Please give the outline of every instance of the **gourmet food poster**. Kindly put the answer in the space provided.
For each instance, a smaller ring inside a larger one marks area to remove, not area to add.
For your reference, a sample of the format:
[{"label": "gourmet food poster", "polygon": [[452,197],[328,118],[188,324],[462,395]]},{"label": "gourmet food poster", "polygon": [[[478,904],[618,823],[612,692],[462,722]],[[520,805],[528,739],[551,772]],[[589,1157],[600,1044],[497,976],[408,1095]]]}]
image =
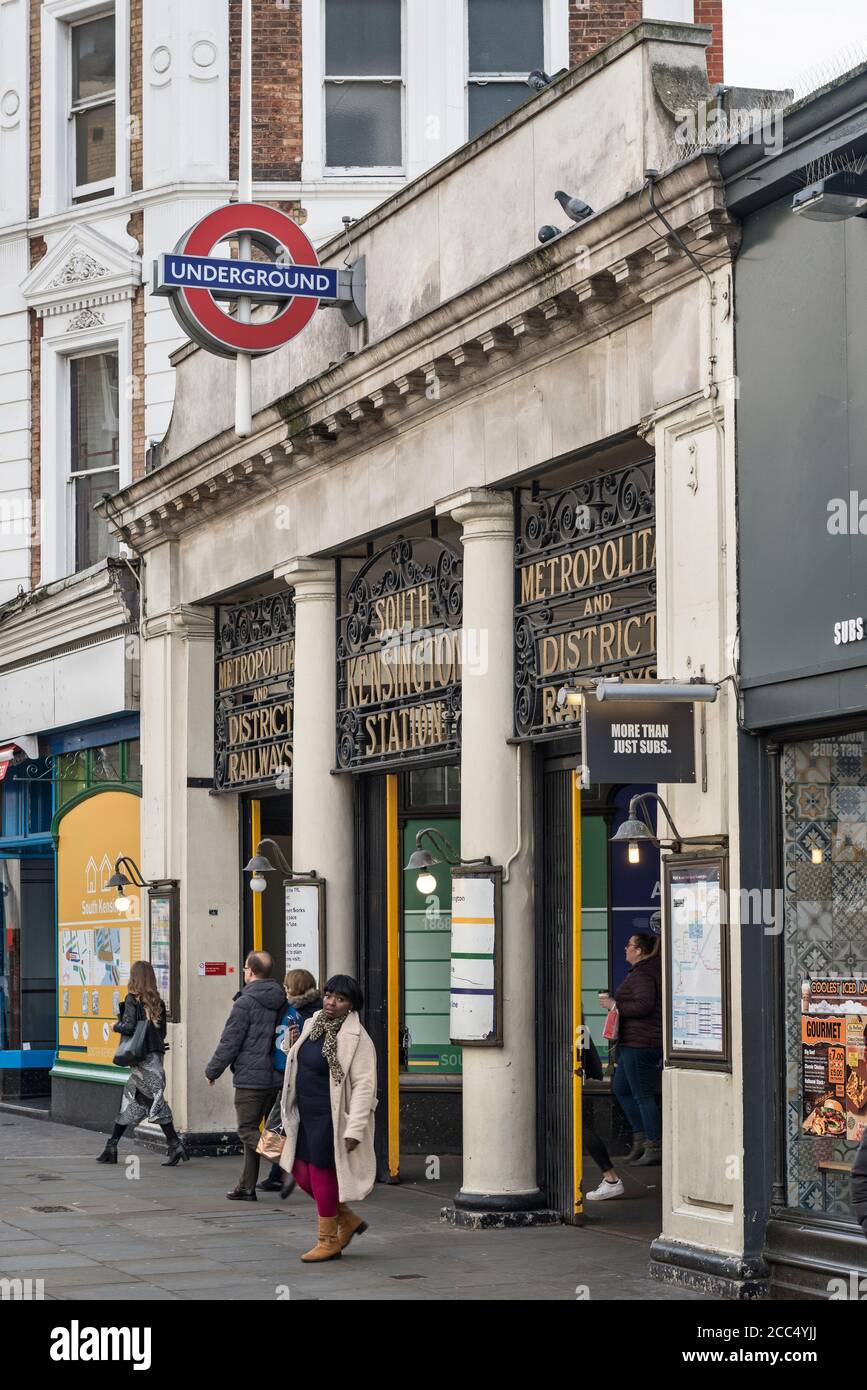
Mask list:
[{"label": "gourmet food poster", "polygon": [[841,1137],[847,1133],[846,1091],[847,1020],[845,1016],[802,1014],[802,1132],[813,1137]]},{"label": "gourmet food poster", "polygon": [[867,1128],[867,1018],[862,1014],[851,1014],[846,1016],[846,1090],[847,1140],[851,1143],[860,1143]]}]

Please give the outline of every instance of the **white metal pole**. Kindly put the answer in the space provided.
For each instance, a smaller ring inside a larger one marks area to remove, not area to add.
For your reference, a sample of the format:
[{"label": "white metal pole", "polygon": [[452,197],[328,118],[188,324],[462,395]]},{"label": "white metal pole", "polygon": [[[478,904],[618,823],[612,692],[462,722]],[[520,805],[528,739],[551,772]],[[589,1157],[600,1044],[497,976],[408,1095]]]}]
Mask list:
[{"label": "white metal pole", "polygon": [[[252,0],[242,0],[239,135],[239,171],[238,196],[241,203],[252,201]],[[242,437],[250,436],[252,428],[252,405],[251,360],[250,354],[240,353],[236,357],[236,389],[235,432]],[[239,323],[251,322],[251,300],[243,297],[238,299],[237,316]],[[251,237],[243,235],[239,237],[239,259],[244,260],[252,259]]]}]

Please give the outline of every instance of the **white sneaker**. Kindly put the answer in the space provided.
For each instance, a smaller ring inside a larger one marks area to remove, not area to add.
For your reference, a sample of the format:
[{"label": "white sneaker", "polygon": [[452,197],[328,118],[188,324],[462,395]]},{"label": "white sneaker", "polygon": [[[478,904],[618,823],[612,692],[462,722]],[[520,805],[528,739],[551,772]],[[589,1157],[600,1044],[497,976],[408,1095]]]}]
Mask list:
[{"label": "white sneaker", "polygon": [[613,1184],[603,1179],[599,1186],[593,1191],[586,1193],[586,1201],[600,1201],[618,1197],[624,1195],[625,1190],[623,1182],[618,1178]]}]

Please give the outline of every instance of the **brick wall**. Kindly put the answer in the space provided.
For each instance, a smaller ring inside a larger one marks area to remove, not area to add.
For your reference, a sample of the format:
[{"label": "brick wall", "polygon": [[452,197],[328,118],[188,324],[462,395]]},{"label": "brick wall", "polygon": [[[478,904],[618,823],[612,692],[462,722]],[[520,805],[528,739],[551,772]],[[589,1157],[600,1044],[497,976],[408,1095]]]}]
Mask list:
[{"label": "brick wall", "polygon": [[708,79],[711,84],[721,83],[724,79],[723,30],[723,0],[694,0],[694,16],[696,24],[710,24],[713,29],[712,43],[707,52]]},{"label": "brick wall", "polygon": [[[289,6],[277,5],[274,0],[253,0],[252,15],[254,40],[252,57],[254,178],[269,181],[299,179],[302,155],[301,32],[301,4],[296,2]],[[238,130],[239,126],[241,6],[240,0],[229,0],[230,16],[230,178],[238,177]]]},{"label": "brick wall", "polygon": [[129,52],[130,74],[130,107],[128,128],[130,141],[130,168],[131,190],[138,191],[142,189],[143,166],[143,108],[142,85],[142,16],[143,0],[130,0],[130,47]]},{"label": "brick wall", "polygon": [[[145,301],[146,287],[142,285],[136,291],[132,304],[131,380],[128,387],[131,394],[132,472],[133,481],[145,475]],[[140,252],[143,252],[143,211],[138,211],[130,216],[127,227],[128,234],[137,240]]]},{"label": "brick wall", "polygon": [[[43,322],[32,309],[30,315],[31,424],[30,480],[32,525],[30,558],[31,570],[31,587],[35,588],[40,583],[41,563],[40,540],[40,498],[41,494],[40,471],[41,447],[41,345],[43,329]],[[37,237],[30,240],[30,269],[34,267],[46,254],[47,248],[43,238]]]},{"label": "brick wall", "polygon": [[570,55],[570,65],[574,66],[617,37],[627,29],[641,21],[643,12],[643,0],[588,0],[588,4],[570,0],[569,23]]},{"label": "brick wall", "polygon": [[30,218],[37,218],[40,190],[41,92],[41,0],[30,0],[30,60],[29,85],[30,89],[29,108],[29,186]]},{"label": "brick wall", "polygon": [[[574,66],[641,20],[643,16],[643,0],[570,0],[569,32],[570,36],[570,64]],[[723,0],[694,0],[694,23],[711,25],[714,31],[712,43],[707,52],[708,77],[711,84],[723,81]]]}]

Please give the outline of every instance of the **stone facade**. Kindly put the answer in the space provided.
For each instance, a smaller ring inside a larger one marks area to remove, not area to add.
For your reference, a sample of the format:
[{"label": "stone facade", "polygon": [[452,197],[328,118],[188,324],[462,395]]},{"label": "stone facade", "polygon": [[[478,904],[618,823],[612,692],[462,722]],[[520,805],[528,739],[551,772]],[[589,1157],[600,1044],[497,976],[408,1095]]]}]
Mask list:
[{"label": "stone facade", "polygon": [[[463,1082],[465,1167],[458,1207],[471,1223],[476,1207],[501,1221],[530,1217],[540,1198],[536,1169],[532,994],[526,986],[534,967],[532,759],[510,746],[513,657],[512,489],[573,465],[584,475],[620,440],[654,457],[657,499],[659,675],[681,679],[701,670],[721,691],[706,717],[708,784],[659,788],[684,835],[730,835],[732,875],[737,865],[737,718],[730,637],[736,622],[732,318],[724,312],[739,233],[725,211],[716,161],[704,155],[662,173],[656,201],[701,262],[713,289],[665,228],[648,223],[641,186],[643,169],[671,146],[675,119],[660,106],[643,111],[627,141],[614,126],[653,82],[655,61],[691,80],[704,55],[698,36],[648,25],[615,39],[604,54],[510,117],[491,138],[469,145],[363,218],[354,230],[356,253],[366,255],[371,296],[366,339],[329,310],[292,345],[253,363],[254,433],[241,441],[232,431],[232,365],[189,346],[176,355],[179,406],[151,473],[116,498],[119,531],[145,555],[143,869],[147,877],[179,879],[184,958],[234,957],[239,937],[239,798],[207,794],[214,753],[208,711],[213,693],[212,594],[248,594],[279,579],[301,594],[304,617],[296,628],[295,745],[304,751],[292,808],[294,839],[328,882],[328,968],[355,969],[355,939],[346,905],[357,901],[350,778],[333,776],[335,553],[351,557],[410,526],[449,528],[464,556],[464,621],[489,635],[491,661],[463,675],[461,701],[467,724],[460,852],[511,866],[504,888],[504,1048],[466,1049]],[[737,932],[732,934],[732,1073],[666,1070],[663,1232],[669,1241],[710,1251],[721,1271],[734,1271],[744,1246],[743,1185],[725,1160],[743,1149]],[[235,986],[231,978],[207,981],[186,970],[182,1031],[168,1056],[177,1123],[195,1136],[217,1133],[231,1121],[230,1092],[197,1084],[212,1038],[195,1020],[223,1015]],[[535,232],[552,195],[554,169],[604,211],[539,250]],[[500,219],[484,219],[477,201],[513,184],[517,167],[525,197],[503,199]],[[588,126],[588,112],[610,113],[594,144],[568,145],[563,133]],[[340,237],[321,250],[325,264],[342,264],[346,247]],[[710,1118],[699,1133],[690,1120],[697,1112]]]}]

